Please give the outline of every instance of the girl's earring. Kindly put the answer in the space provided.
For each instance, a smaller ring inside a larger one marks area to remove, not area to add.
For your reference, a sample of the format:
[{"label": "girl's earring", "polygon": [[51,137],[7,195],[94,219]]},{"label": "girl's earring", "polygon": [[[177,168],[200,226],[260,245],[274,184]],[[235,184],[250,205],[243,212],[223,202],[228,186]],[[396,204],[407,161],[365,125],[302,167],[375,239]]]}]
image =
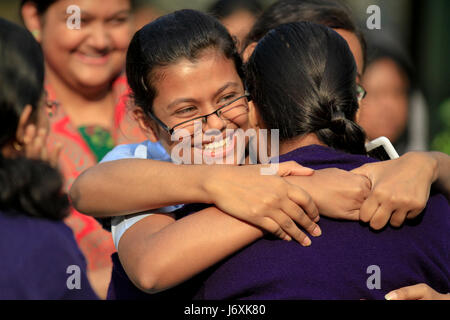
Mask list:
[{"label": "girl's earring", "polygon": [[14,141],[13,144],[12,143],[14,149],[19,152],[22,151],[23,147],[23,145],[16,141]]},{"label": "girl's earring", "polygon": [[40,38],[40,34],[41,36],[40,30],[36,30],[38,29],[34,30],[31,32],[33,36],[36,40],[39,40]]}]

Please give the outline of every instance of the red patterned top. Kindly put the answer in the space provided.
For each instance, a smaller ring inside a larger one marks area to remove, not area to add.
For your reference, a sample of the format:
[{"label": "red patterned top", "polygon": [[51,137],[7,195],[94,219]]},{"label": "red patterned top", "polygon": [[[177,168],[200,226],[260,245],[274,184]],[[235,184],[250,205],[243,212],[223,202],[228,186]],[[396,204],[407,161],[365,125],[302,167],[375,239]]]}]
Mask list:
[{"label": "red patterned top", "polygon": [[[58,142],[64,146],[59,159],[59,168],[65,179],[65,188],[67,192],[75,179],[85,170],[97,164],[97,159],[77,129],[71,122],[62,105],[58,105],[56,110],[49,119],[50,129],[48,144],[49,150]],[[93,218],[80,213],[71,207],[71,213],[66,221],[73,231],[77,242],[88,263],[88,270],[93,271],[109,267],[112,265],[110,257],[115,250],[111,235]],[[146,139],[140,130],[136,122],[127,115],[127,103],[130,90],[127,84],[126,78],[122,75],[116,79],[113,85],[113,90],[117,96],[112,135],[116,145],[120,144],[141,142]],[[45,84],[49,99],[58,102],[57,97],[50,84]]]}]

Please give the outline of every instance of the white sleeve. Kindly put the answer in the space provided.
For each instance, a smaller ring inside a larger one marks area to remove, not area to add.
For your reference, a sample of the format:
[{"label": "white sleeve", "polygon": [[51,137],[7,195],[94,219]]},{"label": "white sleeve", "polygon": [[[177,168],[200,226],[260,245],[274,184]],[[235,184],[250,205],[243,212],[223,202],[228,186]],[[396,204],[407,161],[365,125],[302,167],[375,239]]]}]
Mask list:
[{"label": "white sleeve", "polygon": [[101,163],[108,162],[116,160],[135,158],[134,152],[136,148],[136,144],[122,144],[124,145],[119,145],[115,147],[109,152],[108,152],[100,162]]},{"label": "white sleeve", "polygon": [[179,209],[184,205],[176,205],[174,206],[170,206],[144,212],[130,215],[122,216],[115,217],[111,219],[111,231],[115,247],[118,251],[118,246],[121,238],[126,231],[136,223],[145,218],[155,213],[169,213]]},{"label": "white sleeve", "polygon": [[[133,158],[136,159],[152,159],[164,161],[170,161],[170,157],[159,143],[153,143],[149,141],[138,144],[120,145],[116,147],[103,158],[102,162]],[[136,223],[148,216],[154,213],[170,213],[182,207],[184,205],[177,205],[173,206],[170,206],[135,214],[115,217],[111,219],[111,232],[116,249],[118,250],[119,241],[125,232]]]},{"label": "white sleeve", "polygon": [[113,217],[111,220],[111,231],[113,239],[114,244],[117,250],[118,250],[119,241],[127,229],[128,229],[134,224],[146,217],[150,215],[150,213],[140,213],[138,214],[129,215],[125,216]]}]

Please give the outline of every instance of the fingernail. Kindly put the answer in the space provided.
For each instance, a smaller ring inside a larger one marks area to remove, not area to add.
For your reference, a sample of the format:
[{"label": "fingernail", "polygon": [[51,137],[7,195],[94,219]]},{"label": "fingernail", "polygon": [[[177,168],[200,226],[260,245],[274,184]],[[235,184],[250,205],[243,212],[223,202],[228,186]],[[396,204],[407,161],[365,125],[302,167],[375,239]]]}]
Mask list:
[{"label": "fingernail", "polygon": [[398,296],[396,292],[390,292],[392,293],[388,293],[386,296],[385,294],[385,299],[388,300],[395,300],[399,297]]},{"label": "fingernail", "polygon": [[305,238],[305,239],[302,244],[304,245],[302,246],[310,246],[311,244],[311,240],[309,238]]},{"label": "fingernail", "polygon": [[321,230],[319,226],[316,226],[312,232],[312,235],[317,237],[321,235],[322,234]]},{"label": "fingernail", "polygon": [[285,241],[290,241],[293,239],[288,235],[287,234],[284,238]]}]

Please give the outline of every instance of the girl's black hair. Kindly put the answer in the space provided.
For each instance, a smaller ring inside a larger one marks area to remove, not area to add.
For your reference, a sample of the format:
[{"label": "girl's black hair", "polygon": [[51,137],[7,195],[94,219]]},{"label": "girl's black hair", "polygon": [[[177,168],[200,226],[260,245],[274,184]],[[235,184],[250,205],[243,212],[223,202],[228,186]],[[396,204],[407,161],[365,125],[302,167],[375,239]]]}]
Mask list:
[{"label": "girl's black hair", "polygon": [[247,76],[247,87],[267,128],[272,129],[279,129],[280,141],[286,141],[313,132],[325,144],[336,149],[355,154],[365,154],[365,133],[355,122],[355,117],[358,107],[356,88],[356,67],[354,59],[346,41],[333,30],[324,26],[306,22],[284,24],[269,32],[257,45],[246,66]]},{"label": "girl's black hair", "polygon": [[0,210],[7,212],[16,212],[32,216],[58,220],[63,218],[67,215],[68,201],[67,196],[61,193],[63,181],[58,171],[50,167],[47,163],[23,158],[9,159],[3,157],[1,150],[6,144],[15,140],[19,119],[26,105],[31,105],[35,111],[43,94],[44,62],[40,47],[31,34],[26,29],[0,18]]},{"label": "girl's black hair", "polygon": [[31,105],[33,109],[33,114],[36,115],[36,111],[43,94],[44,70],[44,60],[42,51],[39,45],[35,40],[30,32],[25,29],[6,20],[0,18],[0,129],[0,148],[6,144],[14,141],[18,125],[19,119],[26,105]]},{"label": "girl's black hair", "polygon": [[0,155],[0,210],[6,213],[15,214],[25,214],[32,217],[54,220],[63,220],[69,213],[69,201],[67,195],[62,192],[63,185],[63,181],[59,172],[53,168],[47,163],[42,161],[23,158],[8,159]]},{"label": "girl's black hair", "polygon": [[247,36],[244,42],[244,49],[253,42],[257,42],[266,34],[271,30],[282,24],[293,22],[300,22],[305,21],[323,25],[335,29],[342,29],[353,33],[357,36],[362,48],[364,66],[366,64],[367,58],[367,46],[365,38],[362,32],[357,26],[354,21],[350,10],[346,5],[339,1],[335,0],[279,0],[264,11]]},{"label": "girl's black hair", "polygon": [[184,58],[194,62],[205,49],[213,48],[221,52],[225,57],[233,60],[239,75],[243,78],[241,58],[236,49],[234,41],[226,29],[218,20],[213,17],[195,10],[180,10],[161,17],[148,24],[138,31],[132,39],[128,49],[126,63],[126,71],[128,82],[132,91],[132,96],[136,105],[143,109],[146,114],[151,114],[153,100],[157,94],[154,84],[156,73],[156,68],[170,65]]}]

